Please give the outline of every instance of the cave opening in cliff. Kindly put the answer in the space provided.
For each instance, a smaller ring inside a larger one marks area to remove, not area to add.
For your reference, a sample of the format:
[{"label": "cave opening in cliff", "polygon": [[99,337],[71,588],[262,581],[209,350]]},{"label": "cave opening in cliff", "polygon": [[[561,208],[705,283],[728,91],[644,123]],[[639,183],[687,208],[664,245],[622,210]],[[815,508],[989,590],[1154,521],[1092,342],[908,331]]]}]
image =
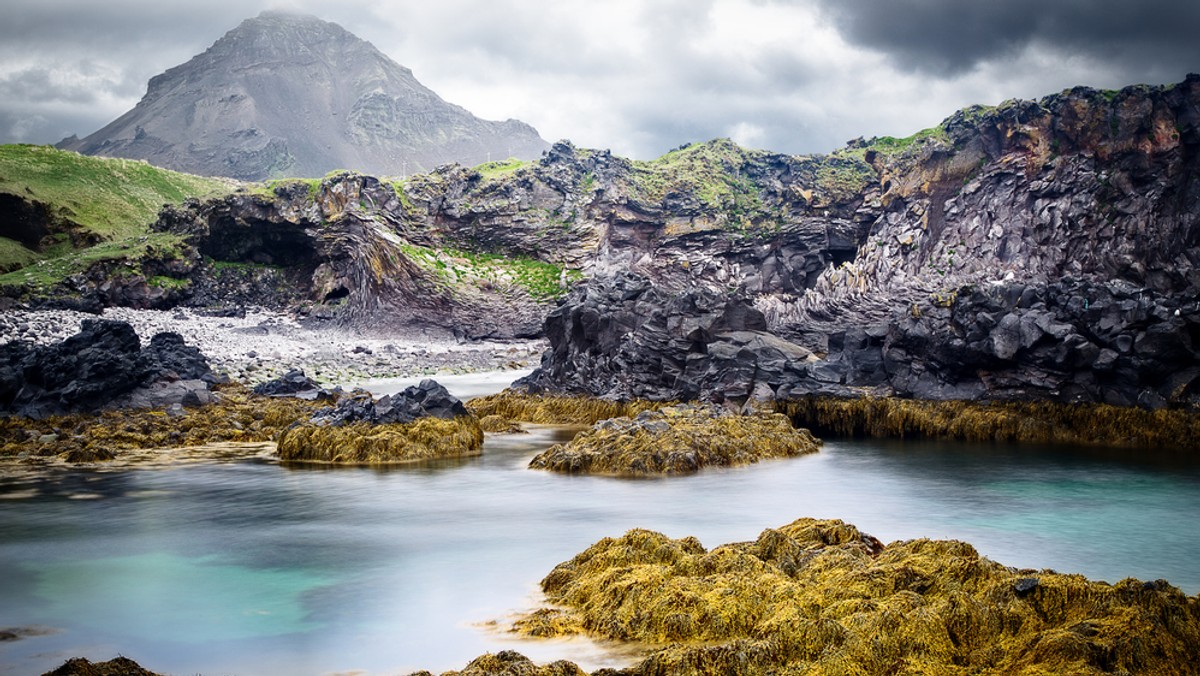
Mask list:
[{"label": "cave opening in cliff", "polygon": [[0,236],[13,240],[33,251],[39,251],[43,238],[50,234],[49,215],[44,204],[28,201],[12,194],[0,193]]},{"label": "cave opening in cliff", "polygon": [[344,299],[350,295],[350,291],[344,286],[339,286],[325,294],[322,302],[329,304],[330,303],[335,303]]},{"label": "cave opening in cliff", "polygon": [[857,254],[857,249],[829,249],[830,261],[830,267],[836,268],[845,263],[853,262]]},{"label": "cave opening in cliff", "polygon": [[226,217],[211,224],[209,237],[199,246],[201,254],[219,262],[259,265],[311,272],[317,266],[317,253],[312,239],[303,224],[273,222],[264,220],[245,221]]}]

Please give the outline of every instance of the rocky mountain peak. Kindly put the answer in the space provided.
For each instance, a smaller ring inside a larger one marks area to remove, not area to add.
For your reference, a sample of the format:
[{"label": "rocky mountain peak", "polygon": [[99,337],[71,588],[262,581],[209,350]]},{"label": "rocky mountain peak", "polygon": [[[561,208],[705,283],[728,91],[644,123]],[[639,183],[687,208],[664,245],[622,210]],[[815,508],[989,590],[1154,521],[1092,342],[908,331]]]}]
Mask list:
[{"label": "rocky mountain peak", "polygon": [[420,83],[410,71],[340,26],[309,16],[269,10],[236,26],[198,56],[151,79],[145,96],[134,109],[85,139],[66,139],[58,146],[88,154],[143,159],[160,166],[193,173],[253,180],[284,176],[318,176],[344,166],[369,173],[391,175],[427,170],[446,162],[476,164],[492,157],[535,158],[548,146],[532,127],[514,120],[495,122],[482,120],[443,99]]}]

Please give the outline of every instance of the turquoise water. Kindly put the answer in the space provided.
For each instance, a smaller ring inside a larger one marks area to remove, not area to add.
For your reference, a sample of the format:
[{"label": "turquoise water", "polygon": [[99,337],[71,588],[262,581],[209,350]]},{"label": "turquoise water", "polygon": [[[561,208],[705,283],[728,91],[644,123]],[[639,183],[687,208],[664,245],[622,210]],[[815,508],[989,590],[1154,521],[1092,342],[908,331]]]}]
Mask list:
[{"label": "turquoise water", "polygon": [[829,443],[816,455],[666,480],[626,480],[560,476],[523,469],[536,450],[570,433],[542,427],[530,436],[490,437],[483,458],[383,471],[358,468],[296,470],[257,458],[178,467],[101,472],[59,470],[33,475],[0,477],[0,565],[0,628],[42,626],[56,633],[0,644],[0,674],[40,674],[76,654],[103,660],[122,653],[157,671],[180,674],[389,674],[458,668],[482,652],[513,648],[540,660],[571,658],[591,669],[629,659],[588,641],[542,642],[514,639],[489,623],[536,604],[537,583],[551,568],[601,538],[644,526],[675,536],[696,535],[708,546],[754,538],[761,530],[805,516],[842,518],[886,541],[920,536],[971,540],[984,554],[1009,565],[1053,568],[1107,580],[1165,578],[1191,594],[1200,593],[1200,541],[1193,526],[1200,513],[1200,466],[1152,457],[982,445],[851,441]]}]

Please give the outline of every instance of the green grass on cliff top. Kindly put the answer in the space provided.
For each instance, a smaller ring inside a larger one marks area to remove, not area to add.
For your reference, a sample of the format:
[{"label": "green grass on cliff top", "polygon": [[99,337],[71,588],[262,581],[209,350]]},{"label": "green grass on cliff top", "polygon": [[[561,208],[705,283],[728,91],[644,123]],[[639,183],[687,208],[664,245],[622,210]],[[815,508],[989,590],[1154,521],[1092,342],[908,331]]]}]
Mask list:
[{"label": "green grass on cliff top", "polygon": [[48,146],[4,145],[0,147],[0,191],[47,203],[63,217],[107,239],[115,239],[144,234],[164,204],[180,202],[185,199],[229,190],[230,186],[227,181],[190,175],[158,168],[141,161],[86,156]]},{"label": "green grass on cliff top", "polygon": [[705,206],[738,217],[759,215],[763,208],[757,186],[742,172],[755,156],[768,153],[745,149],[728,139],[718,139],[705,143],[695,143],[673,150],[654,160],[632,162],[634,183],[645,199],[658,202],[673,193],[694,195]]},{"label": "green grass on cliff top", "polygon": [[65,235],[58,234],[57,243],[40,252],[34,251],[11,239],[0,236],[0,270],[13,270],[0,277],[0,284],[22,284],[49,285],[83,269],[91,262],[138,256],[145,253],[148,246],[171,246],[170,236],[150,234],[149,227],[164,204],[180,202],[189,197],[200,197],[230,191],[233,186],[228,180],[195,176],[158,168],[141,161],[86,156],[45,146],[0,144],[0,191],[48,205],[52,220],[71,223],[105,241],[93,247],[77,250],[72,248]]}]

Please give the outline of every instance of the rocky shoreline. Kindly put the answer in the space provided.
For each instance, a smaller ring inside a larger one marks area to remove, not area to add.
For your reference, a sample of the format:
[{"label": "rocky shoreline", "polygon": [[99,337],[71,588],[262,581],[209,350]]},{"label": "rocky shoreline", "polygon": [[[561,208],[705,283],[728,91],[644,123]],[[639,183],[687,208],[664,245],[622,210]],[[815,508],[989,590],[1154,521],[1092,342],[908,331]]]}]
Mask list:
[{"label": "rocky shoreline", "polygon": [[[541,340],[484,341],[458,341],[446,335],[414,332],[387,337],[329,327],[309,328],[290,314],[260,309],[230,312],[228,316],[216,316],[192,309],[158,310],[138,310],[127,308],[108,308],[98,317],[128,322],[144,343],[160,332],[176,332],[207,357],[214,373],[251,386],[277,378],[297,367],[323,385],[352,385],[369,379],[516,369],[536,363],[546,345]],[[12,310],[0,312],[0,346],[16,339],[43,345],[55,344],[79,332],[82,322],[98,315],[68,310]]]}]

